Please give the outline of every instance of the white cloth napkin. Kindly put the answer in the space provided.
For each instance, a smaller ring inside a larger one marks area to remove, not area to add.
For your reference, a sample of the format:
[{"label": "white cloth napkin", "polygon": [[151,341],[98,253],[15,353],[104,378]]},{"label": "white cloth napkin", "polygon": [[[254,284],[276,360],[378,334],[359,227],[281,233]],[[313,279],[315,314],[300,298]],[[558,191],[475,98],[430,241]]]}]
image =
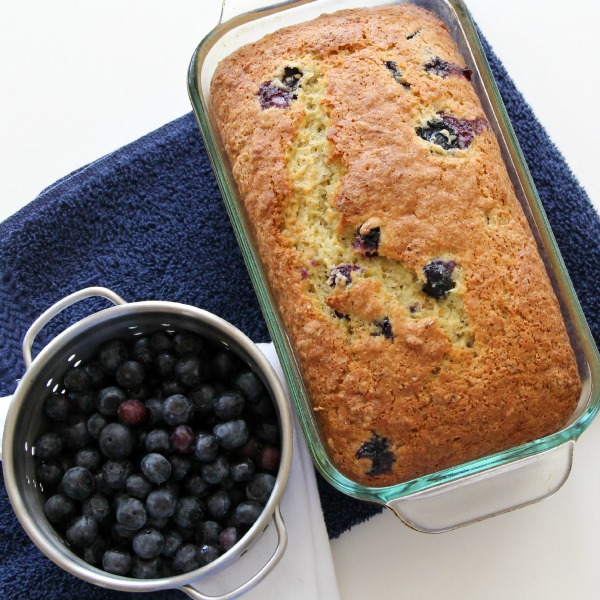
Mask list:
[{"label": "white cloth napkin", "polygon": [[7,415],[8,411],[12,399],[12,395],[7,397],[0,398],[0,462],[2,459],[2,436]]},{"label": "white cloth napkin", "polygon": [[[281,560],[264,580],[243,596],[244,600],[339,600],[339,593],[328,539],[317,489],[314,468],[295,414],[292,409],[294,433],[293,454],[290,475],[281,503],[281,511],[288,533],[288,546]],[[266,557],[271,555],[276,543],[275,527],[271,524],[265,533],[240,560],[234,571],[253,574],[263,565]],[[210,581],[202,581],[192,586],[206,594],[231,590],[235,577],[226,570],[212,577]],[[280,364],[273,344],[257,344],[271,363],[288,393]]]}]

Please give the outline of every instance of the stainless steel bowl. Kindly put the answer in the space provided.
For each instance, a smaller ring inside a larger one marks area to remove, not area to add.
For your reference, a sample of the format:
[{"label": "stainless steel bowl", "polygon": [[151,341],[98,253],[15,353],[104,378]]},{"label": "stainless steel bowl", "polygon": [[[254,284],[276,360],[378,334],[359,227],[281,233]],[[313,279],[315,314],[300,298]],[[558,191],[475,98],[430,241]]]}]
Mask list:
[{"label": "stainless steel bowl", "polygon": [[[110,290],[95,287],[82,290],[63,299],[43,313],[31,326],[23,342],[23,353],[26,369],[9,407],[3,434],[2,452],[3,470],[8,495],[18,519],[29,536],[43,553],[66,571],[90,583],[112,589],[133,592],[146,592],[177,587],[196,600],[224,600],[237,597],[255,585],[270,572],[283,555],[287,542],[287,534],[279,507],[291,466],[292,428],[289,407],[282,385],[270,364],[255,344],[234,326],[211,313],[191,306],[171,302],[151,301],[128,303]],[[148,580],[140,580],[110,574],[89,564],[75,554],[47,520],[43,511],[43,497],[35,475],[34,443],[43,430],[44,422],[41,403],[50,391],[60,391],[62,376],[67,369],[80,361],[89,359],[101,343],[116,337],[135,337],[161,328],[193,331],[232,350],[254,370],[270,393],[276,407],[282,437],[280,466],[274,490],[259,519],[235,546],[212,563],[194,571],[178,576]],[[272,520],[277,533],[276,547],[259,569],[233,590],[208,596],[191,587],[227,568],[233,573],[240,556],[250,551]],[[32,362],[31,350],[34,338],[48,321],[71,304],[95,296],[104,297],[116,305],[88,316],[65,330],[48,344]]]}]

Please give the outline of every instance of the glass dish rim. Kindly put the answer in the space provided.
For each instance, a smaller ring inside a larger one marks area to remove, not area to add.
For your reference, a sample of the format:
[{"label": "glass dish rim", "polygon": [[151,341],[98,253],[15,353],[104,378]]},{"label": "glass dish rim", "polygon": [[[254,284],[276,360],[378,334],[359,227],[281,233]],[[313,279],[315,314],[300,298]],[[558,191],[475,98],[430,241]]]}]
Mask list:
[{"label": "glass dish rim", "polygon": [[[279,317],[256,251],[246,229],[240,207],[236,199],[231,176],[227,171],[227,162],[221,150],[219,136],[211,119],[207,101],[200,89],[199,74],[203,59],[211,48],[225,35],[239,26],[266,16],[321,0],[288,0],[246,12],[218,25],[204,37],[194,52],[188,69],[188,94],[240,248],[281,363],[313,462],[326,480],[339,490],[355,498],[386,504],[393,499],[404,498],[473,475],[477,475],[508,464],[537,455],[577,439],[590,424],[600,408],[600,356],[557,245],[542,204],[513,129],[471,16],[462,0],[440,0],[456,14],[471,51],[505,143],[513,161],[513,166],[523,187],[528,207],[531,211],[552,267],[552,274],[561,285],[561,295],[568,306],[570,319],[583,351],[589,372],[590,386],[586,408],[578,418],[560,431],[527,443],[401,483],[382,487],[367,486],[349,479],[335,467],[324,448],[299,373],[299,368]],[[391,0],[385,4],[416,3],[411,0]]]}]

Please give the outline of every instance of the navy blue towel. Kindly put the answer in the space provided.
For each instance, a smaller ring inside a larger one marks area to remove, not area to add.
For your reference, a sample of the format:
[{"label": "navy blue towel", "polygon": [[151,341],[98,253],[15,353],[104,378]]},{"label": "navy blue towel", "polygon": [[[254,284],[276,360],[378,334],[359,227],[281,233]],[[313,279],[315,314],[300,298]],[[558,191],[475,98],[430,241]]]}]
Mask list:
[{"label": "navy blue towel", "polygon": [[[32,203],[0,225],[0,396],[12,393],[23,370],[20,345],[27,328],[42,311],[66,295],[89,285],[103,285],[130,301],[156,299],[183,302],[210,310],[236,325],[255,341],[268,341],[269,336],[226,213],[194,118],[190,113],[143,138],[69,175],[41,193]],[[490,62],[595,338],[600,335],[600,314],[597,267],[600,262],[600,225],[589,200],[493,53],[488,51]],[[14,517],[3,485],[0,481],[0,598],[80,598],[104,600],[128,597],[123,593],[107,591],[87,584],[61,571],[32,545]],[[319,487],[328,533],[333,538],[379,511],[380,507],[350,499],[319,479]],[[74,307],[59,316],[41,333],[37,349],[69,324],[103,305],[95,299]],[[144,596],[157,599],[181,597],[178,592],[162,592]]]}]

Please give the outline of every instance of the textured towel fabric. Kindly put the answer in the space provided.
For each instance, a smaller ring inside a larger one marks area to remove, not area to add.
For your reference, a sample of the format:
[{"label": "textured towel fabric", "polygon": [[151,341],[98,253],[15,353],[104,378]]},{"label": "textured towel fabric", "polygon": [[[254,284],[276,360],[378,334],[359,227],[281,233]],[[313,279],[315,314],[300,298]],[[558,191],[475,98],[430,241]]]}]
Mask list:
[{"label": "textured towel fabric", "polygon": [[[0,396],[12,393],[23,370],[20,345],[27,328],[44,309],[71,292],[90,285],[107,286],[129,301],[152,299],[177,301],[202,307],[230,321],[256,341],[268,341],[269,336],[235,240],[193,116],[188,114],[126,147],[66,177],[40,194],[32,203],[0,225]],[[600,262],[600,223],[587,197],[495,56],[488,51],[489,59],[578,294],[596,340],[600,333],[600,301],[597,292],[597,266]],[[125,598],[125,594],[92,587],[60,571],[31,544],[14,517],[4,489],[0,483],[0,597],[4,599],[49,597],[100,599]],[[344,496],[319,479],[319,490],[329,536],[333,538],[382,509]],[[44,329],[34,347],[34,351],[70,323],[105,305],[101,301],[89,300],[62,313]],[[147,595],[153,598],[178,598],[178,591]]]}]

